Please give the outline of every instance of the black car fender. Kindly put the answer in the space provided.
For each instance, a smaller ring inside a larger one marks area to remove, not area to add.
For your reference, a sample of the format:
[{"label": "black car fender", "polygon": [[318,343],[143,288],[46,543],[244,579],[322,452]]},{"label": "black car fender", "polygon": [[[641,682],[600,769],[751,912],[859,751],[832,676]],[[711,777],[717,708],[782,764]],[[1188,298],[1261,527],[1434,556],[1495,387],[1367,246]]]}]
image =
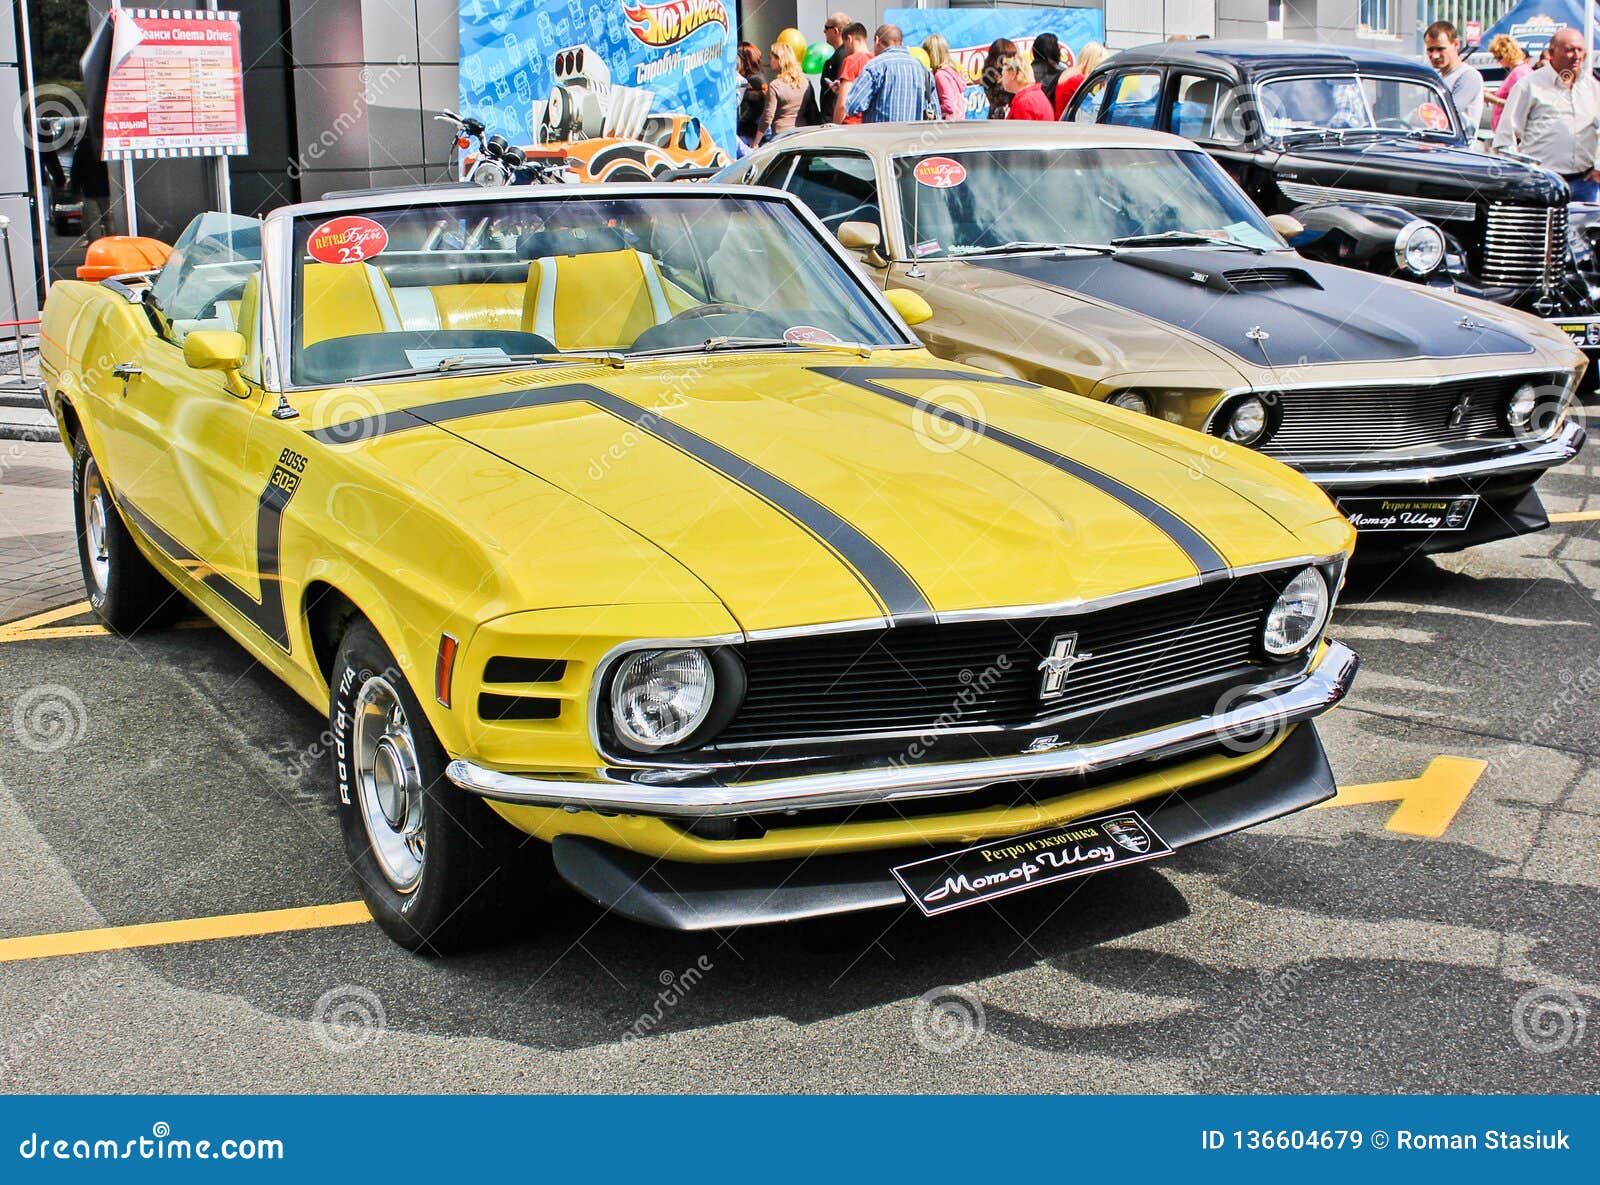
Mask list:
[{"label": "black car fender", "polygon": [[1289,242],[1298,251],[1309,258],[1338,265],[1353,266],[1384,275],[1402,275],[1414,279],[1397,258],[1396,244],[1402,230],[1418,222],[1434,227],[1444,237],[1445,259],[1439,270],[1447,273],[1451,268],[1451,259],[1463,259],[1464,252],[1460,244],[1436,224],[1398,206],[1374,203],[1319,203],[1296,208],[1289,212],[1305,229]]}]

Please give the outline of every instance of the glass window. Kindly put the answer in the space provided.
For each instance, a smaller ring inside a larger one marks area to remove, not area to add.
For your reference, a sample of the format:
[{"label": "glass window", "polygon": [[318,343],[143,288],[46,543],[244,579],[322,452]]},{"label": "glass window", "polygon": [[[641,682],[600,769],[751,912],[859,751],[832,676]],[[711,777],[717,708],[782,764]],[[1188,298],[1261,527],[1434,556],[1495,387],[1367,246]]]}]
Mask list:
[{"label": "glass window", "polygon": [[1259,86],[1261,114],[1268,134],[1281,139],[1303,134],[1320,135],[1330,131],[1389,131],[1455,141],[1460,139],[1451,106],[1440,88],[1422,80],[1351,74],[1276,80]]},{"label": "glass window", "polygon": [[1104,97],[1107,83],[1107,76],[1102,76],[1083,88],[1077,107],[1072,117],[1073,123],[1090,124],[1095,122],[1100,110]]},{"label": "glass window", "polygon": [[188,333],[198,329],[244,330],[240,323],[239,312],[247,282],[259,275],[261,256],[261,224],[257,220],[210,211],[194,218],[176,241],[173,252],[152,285],[151,294],[166,321],[167,336],[180,346]]},{"label": "glass window", "polygon": [[1212,76],[1198,75],[1178,75],[1170,118],[1170,129],[1178,135],[1204,142],[1233,144],[1242,143],[1245,138],[1243,125],[1239,118],[1240,108],[1235,94],[1224,80]]},{"label": "glass window", "polygon": [[899,199],[908,242],[917,258],[958,257],[1016,245],[1107,244],[1114,239],[1171,232],[1198,233],[1277,251],[1285,246],[1260,212],[1207,153],[1144,148],[1084,149],[1065,150],[1001,149],[940,153],[961,165],[958,175],[947,167],[924,174],[937,185],[918,179],[913,157],[900,158],[896,170]]},{"label": "glass window", "polygon": [[832,231],[845,221],[868,221],[882,226],[873,164],[867,157],[856,154],[810,154],[798,156],[796,168],[784,187],[798,196]]},{"label": "glass window", "polygon": [[1156,71],[1120,75],[1115,86],[1115,92],[1108,105],[1103,122],[1116,125],[1151,129],[1155,128],[1160,99],[1161,74]]},{"label": "glass window", "polygon": [[291,376],[296,385],[334,383],[378,375],[502,366],[537,355],[585,352],[698,352],[710,338],[755,339],[749,348],[785,348],[803,329],[806,340],[898,345],[906,343],[855,275],[838,261],[785,201],[695,193],[691,187],[646,197],[604,198],[596,188],[553,196],[532,194],[492,201],[440,203],[295,221]]}]

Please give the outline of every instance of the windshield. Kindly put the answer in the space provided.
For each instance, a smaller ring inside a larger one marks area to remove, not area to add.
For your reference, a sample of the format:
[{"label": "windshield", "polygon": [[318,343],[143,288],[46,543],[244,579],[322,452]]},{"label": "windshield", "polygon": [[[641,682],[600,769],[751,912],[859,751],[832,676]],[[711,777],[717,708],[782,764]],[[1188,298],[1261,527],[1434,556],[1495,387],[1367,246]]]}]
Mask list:
[{"label": "windshield", "polygon": [[831,343],[902,346],[907,340],[854,277],[786,204],[772,199],[704,194],[687,189],[657,196],[614,198],[583,196],[434,204],[296,221],[294,237],[292,376],[297,385],[330,383],[408,371],[472,369],[575,353],[644,354],[718,348],[799,348]]},{"label": "windshield", "polygon": [[168,321],[171,334],[180,342],[187,333],[196,329],[240,329],[236,314],[248,282],[258,274],[262,257],[260,221],[213,211],[196,216],[176,241],[172,253],[151,286],[150,294]]},{"label": "windshield", "polygon": [[1379,130],[1453,138],[1457,136],[1451,105],[1440,88],[1421,80],[1349,75],[1329,76],[1268,81],[1258,88],[1261,114],[1267,134],[1276,138],[1292,137],[1297,131],[1314,133]]},{"label": "windshield", "polygon": [[1119,239],[1187,232],[1270,250],[1284,249],[1284,243],[1221,168],[1202,152],[1139,148],[983,150],[896,158],[895,169],[901,217],[910,255],[918,259],[954,257],[1014,246],[1107,245]]}]

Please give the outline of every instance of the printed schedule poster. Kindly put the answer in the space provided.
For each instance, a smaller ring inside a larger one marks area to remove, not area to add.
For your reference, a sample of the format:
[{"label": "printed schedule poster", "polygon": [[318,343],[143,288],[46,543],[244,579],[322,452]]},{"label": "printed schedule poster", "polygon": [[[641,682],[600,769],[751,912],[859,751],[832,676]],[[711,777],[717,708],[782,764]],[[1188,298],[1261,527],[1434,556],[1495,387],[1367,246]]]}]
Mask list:
[{"label": "printed schedule poster", "polygon": [[247,150],[242,81],[240,26],[237,12],[198,10],[156,10],[130,8],[111,11],[114,24],[105,109],[103,142],[105,159],[243,154]]}]

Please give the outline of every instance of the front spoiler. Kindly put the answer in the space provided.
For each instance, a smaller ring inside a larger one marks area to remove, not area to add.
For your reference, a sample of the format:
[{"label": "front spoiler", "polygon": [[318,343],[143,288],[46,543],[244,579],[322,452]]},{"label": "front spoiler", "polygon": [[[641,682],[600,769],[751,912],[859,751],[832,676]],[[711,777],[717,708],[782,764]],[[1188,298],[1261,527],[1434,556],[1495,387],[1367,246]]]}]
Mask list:
[{"label": "front spoiler", "polygon": [[446,774],[455,785],[487,799],[512,804],[690,819],[740,816],[815,808],[850,806],[963,793],[999,783],[1096,774],[1135,762],[1157,760],[1286,727],[1325,713],[1347,695],[1360,659],[1342,643],[1329,642],[1318,666],[1297,682],[1277,689],[1262,689],[1260,696],[1220,714],[1186,721],[1136,735],[1028,754],[955,762],[895,765],[747,781],[704,780],[682,785],[635,781],[631,774],[651,775],[660,771],[599,770],[582,779],[501,772],[458,759],[449,763]]},{"label": "front spoiler", "polygon": [[1341,469],[1300,468],[1303,475],[1318,486],[1331,491],[1345,491],[1359,487],[1428,486],[1433,483],[1457,480],[1508,476],[1521,473],[1539,473],[1572,460],[1582,448],[1586,438],[1585,428],[1575,420],[1567,422],[1554,437],[1529,448],[1496,455],[1479,456],[1457,461],[1405,462],[1388,465],[1368,463],[1359,468]]},{"label": "front spoiler", "polygon": [[[642,924],[683,931],[725,929],[906,905],[906,896],[889,869],[930,855],[928,848],[901,848],[792,860],[728,864],[700,864],[665,861],[580,836],[560,835],[552,841],[556,871],[580,894],[606,909]],[[1181,848],[1266,822],[1332,798],[1337,788],[1314,724],[1296,728],[1268,758],[1239,774],[1178,791],[1137,806],[1142,815],[1172,848]]]}]

